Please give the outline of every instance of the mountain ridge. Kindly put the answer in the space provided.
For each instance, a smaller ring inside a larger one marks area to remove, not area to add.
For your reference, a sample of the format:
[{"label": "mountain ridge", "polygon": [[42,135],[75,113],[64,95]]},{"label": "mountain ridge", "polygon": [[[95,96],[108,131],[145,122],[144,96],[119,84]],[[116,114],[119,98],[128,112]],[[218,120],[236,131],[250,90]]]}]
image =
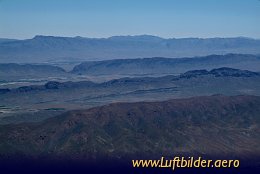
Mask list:
[{"label": "mountain ridge", "polygon": [[26,63],[35,63],[55,61],[70,61],[102,60],[123,58],[150,57],[185,57],[204,56],[212,54],[245,53],[243,54],[260,54],[260,40],[242,37],[234,38],[210,38],[202,39],[198,38],[170,39],[166,39],[155,36],[145,35],[141,35],[139,36],[117,36],[106,38],[95,38],[73,37],[38,36],[36,36],[32,39],[18,40],[0,43],[0,50],[1,62],[9,63],[13,62]]},{"label": "mountain ridge", "polygon": [[260,68],[260,58],[259,56],[243,54],[228,54],[224,55],[212,55],[199,57],[185,58],[187,57],[179,58],[171,58],[157,57],[147,58],[125,59],[118,59],[98,61],[93,61],[83,62],[75,66],[71,72],[77,74],[91,74],[95,75],[106,74],[162,74],[169,73],[176,74],[183,73],[186,71],[197,69],[210,69],[222,67],[238,68],[239,69],[243,68],[254,71],[260,71],[258,64]]},{"label": "mountain ridge", "polygon": [[38,90],[52,90],[64,88],[72,88],[87,87],[104,86],[117,83],[132,83],[136,82],[153,81],[158,81],[164,79],[172,80],[176,81],[185,78],[189,79],[190,78],[195,78],[201,76],[211,75],[215,77],[260,77],[260,73],[258,72],[254,72],[246,70],[243,70],[225,67],[220,67],[222,68],[213,69],[209,71],[205,70],[206,69],[188,71],[179,75],[169,75],[158,77],[136,77],[132,78],[126,77],[118,79],[115,79],[100,83],[96,83],[89,81],[81,81],[73,82],[69,81],[65,82],[51,81],[48,82],[43,85],[39,85],[23,86],[18,88],[10,89],[0,89],[0,94],[11,92],[28,92]]},{"label": "mountain ridge", "polygon": [[249,159],[255,156],[259,157],[260,153],[258,135],[259,129],[260,97],[252,96],[231,96],[215,95],[204,97],[206,96],[170,100],[158,102],[116,103],[84,110],[69,111],[59,116],[51,118],[41,123],[26,123],[15,125],[10,125],[0,126],[0,151],[1,157],[16,155],[23,155],[31,157],[36,157],[47,156],[60,158],[87,159],[95,159],[111,157],[122,159],[126,156],[133,156],[135,157],[160,155],[164,154],[168,156],[179,154],[218,156],[238,157],[244,159]]},{"label": "mountain ridge", "polygon": [[153,76],[176,75],[184,73],[188,71],[203,69],[209,70],[223,67],[227,67],[237,69],[244,69],[256,72],[260,72],[260,56],[244,54],[227,54],[225,55],[212,55],[201,57],[166,58],[162,57],[143,58],[123,59],[117,59],[98,61],[86,61],[71,64],[67,62],[59,63],[0,63],[0,82],[21,82],[27,79],[37,79],[44,81],[52,80],[49,77],[54,80],[57,79],[67,79],[67,81],[79,78],[86,78],[90,80],[97,77],[103,81],[107,78],[110,79],[124,77]]}]

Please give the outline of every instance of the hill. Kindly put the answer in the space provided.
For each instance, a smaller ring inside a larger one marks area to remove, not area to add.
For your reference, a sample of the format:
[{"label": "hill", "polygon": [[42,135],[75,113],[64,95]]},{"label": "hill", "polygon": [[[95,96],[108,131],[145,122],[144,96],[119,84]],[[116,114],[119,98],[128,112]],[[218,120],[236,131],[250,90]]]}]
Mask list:
[{"label": "hill", "polygon": [[26,64],[8,63],[6,64],[0,64],[0,82],[3,81],[15,80],[20,79],[18,80],[25,79],[30,79],[41,80],[39,79],[49,77],[50,79],[53,77],[60,77],[60,78],[68,76],[67,72],[63,69],[59,67],[50,65],[44,65]]},{"label": "hill", "polygon": [[183,73],[190,70],[199,69],[210,69],[224,67],[236,68],[241,69],[245,69],[253,71],[260,71],[260,56],[237,54],[228,54],[226,55],[212,55],[204,57],[184,58],[172,59],[174,58],[154,58],[132,59],[123,59],[113,60],[97,61],[93,61],[85,62],[75,66],[71,72],[75,74],[96,75],[155,75],[172,74],[176,74]]},{"label": "hill", "polygon": [[250,96],[228,96],[215,95],[213,96],[171,100],[159,102],[116,103],[86,110],[71,111],[45,121],[40,123],[27,123],[16,125],[10,125],[0,126],[0,156],[18,157],[19,155],[38,158],[42,156],[49,158],[58,157],[62,159],[92,159],[134,157],[150,157],[165,155],[171,157],[176,154],[189,155],[198,155],[218,157],[223,157],[247,159],[259,159],[260,153],[259,143],[260,105],[260,97]]}]

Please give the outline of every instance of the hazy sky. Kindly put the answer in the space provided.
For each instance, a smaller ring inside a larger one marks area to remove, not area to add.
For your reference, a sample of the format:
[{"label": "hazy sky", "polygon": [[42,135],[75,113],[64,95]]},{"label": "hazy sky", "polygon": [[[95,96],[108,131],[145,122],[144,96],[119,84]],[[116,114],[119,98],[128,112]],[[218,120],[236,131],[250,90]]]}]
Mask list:
[{"label": "hazy sky", "polygon": [[148,34],[155,35],[167,38],[194,37],[228,37],[243,36],[247,37],[260,38],[260,0],[0,0],[0,38],[20,38],[18,39],[30,38],[36,35],[72,36],[95,37],[108,37],[114,35],[133,35]]}]

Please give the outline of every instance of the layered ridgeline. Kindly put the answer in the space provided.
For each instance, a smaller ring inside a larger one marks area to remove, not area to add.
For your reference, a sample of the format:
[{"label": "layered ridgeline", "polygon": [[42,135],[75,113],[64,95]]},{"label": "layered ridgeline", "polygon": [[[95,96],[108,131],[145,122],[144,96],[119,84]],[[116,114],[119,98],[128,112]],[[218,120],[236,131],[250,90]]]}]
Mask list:
[{"label": "layered ridgeline", "polygon": [[0,63],[25,63],[60,62],[86,61],[87,60],[101,60],[146,57],[187,57],[202,56],[214,54],[243,53],[242,54],[260,54],[260,40],[240,37],[236,38],[215,38],[203,39],[195,38],[173,39],[165,39],[158,37],[146,35],[139,36],[118,36],[107,38],[100,38],[102,39],[77,37],[72,38],[68,37],[40,36],[36,36],[32,39],[20,40],[10,40],[4,39],[0,40]]},{"label": "layered ridgeline", "polygon": [[260,72],[256,72],[245,70],[236,69],[224,67],[221,68],[213,69],[209,71],[205,69],[188,71],[179,75],[170,75],[158,77],[139,77],[131,78],[127,77],[118,79],[115,79],[100,83],[96,83],[89,81],[80,81],[76,82],[68,81],[66,82],[50,81],[43,85],[36,85],[24,86],[12,89],[5,89],[8,91],[4,92],[4,89],[0,89],[0,94],[11,92],[14,93],[27,92],[38,91],[64,89],[90,88],[97,88],[99,87],[108,88],[111,86],[115,87],[126,86],[130,86],[132,85],[137,86],[141,85],[141,86],[145,87],[145,85],[155,85],[156,83],[159,88],[159,84],[164,85],[174,83],[178,84],[178,81],[185,80],[192,82],[194,79],[194,77],[197,82],[199,77],[203,83],[203,78],[208,79],[208,84],[210,81],[210,79],[217,81],[218,79],[225,78],[231,78],[245,80],[247,78],[260,79]]},{"label": "layered ridgeline", "polygon": [[56,115],[67,110],[89,108],[115,102],[162,101],[163,100],[196,96],[207,96],[216,94],[233,95],[253,95],[260,96],[260,74],[257,72],[228,68],[219,68],[211,70],[197,70],[189,71],[180,75],[171,75],[159,77],[146,77],[124,78],[116,79],[100,83],[96,83],[89,81],[81,81],[75,82],[69,81],[65,82],[51,81],[41,85],[33,85],[10,89],[8,88],[0,89],[0,124],[13,123],[31,121],[39,121]]},{"label": "layered ridgeline", "polygon": [[[186,71],[200,69],[205,69],[209,70],[214,68],[227,67],[241,69],[245,69],[258,72],[260,71],[260,57],[255,55],[235,54],[229,54],[225,55],[214,55],[202,57],[186,58],[154,58],[132,59],[104,60],[106,61],[90,61],[81,63],[73,67],[73,65],[69,65],[72,70],[68,70],[68,64],[51,64],[17,64],[13,63],[5,64],[0,64],[0,81],[12,82],[16,80],[23,81],[29,80],[35,78],[43,78],[50,77],[62,78],[70,80],[80,79],[93,80],[102,79],[102,76],[106,76],[103,79],[110,79],[128,76],[134,77],[135,76],[161,76],[167,74],[176,74],[185,73]],[[63,69],[67,69],[67,72]]]},{"label": "layered ridgeline", "polygon": [[23,64],[9,63],[7,64],[0,64],[0,80],[11,80],[15,78],[22,78],[24,79],[34,77],[34,78],[39,77],[48,77],[57,76],[62,77],[67,75],[66,71],[63,68],[55,66],[49,65],[41,65],[27,64]]},{"label": "layered ridgeline", "polygon": [[152,157],[164,155],[171,157],[177,154],[186,155],[196,155],[245,159],[249,160],[254,158],[259,160],[260,152],[259,126],[260,122],[260,97],[250,96],[228,96],[214,95],[216,96],[198,97],[157,102],[121,103],[116,103],[105,106],[85,110],[71,111],[39,123],[27,123],[15,125],[10,125],[0,126],[0,157],[17,158],[21,155],[27,157],[37,157],[67,159],[89,159],[112,158],[120,159],[124,157]]},{"label": "layered ridgeline", "polygon": [[210,69],[224,67],[236,68],[241,69],[245,69],[253,71],[260,71],[260,56],[249,55],[239,54],[229,54],[225,55],[212,55],[203,57],[185,58],[153,58],[131,59],[105,60],[106,61],[91,61],[82,63],[74,67],[71,72],[75,74],[94,75],[153,75],[172,74],[176,74],[183,73],[190,70],[201,69]]},{"label": "layered ridgeline", "polygon": [[20,86],[38,84],[42,84],[47,82],[56,80],[57,81],[68,81],[70,80],[75,76],[67,72],[62,68],[57,66],[46,64],[22,64],[12,63],[8,63],[6,64],[0,64],[0,88],[15,88]]}]

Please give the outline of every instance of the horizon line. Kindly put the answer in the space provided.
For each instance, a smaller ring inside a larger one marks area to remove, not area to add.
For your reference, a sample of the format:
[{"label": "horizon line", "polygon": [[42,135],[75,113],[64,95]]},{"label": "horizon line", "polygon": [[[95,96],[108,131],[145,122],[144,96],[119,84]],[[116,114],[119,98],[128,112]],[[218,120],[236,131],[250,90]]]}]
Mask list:
[{"label": "horizon line", "polygon": [[147,34],[128,35],[115,35],[104,37],[96,37],[82,36],[76,35],[78,36],[72,36],[50,35],[46,35],[38,34],[28,38],[18,38],[4,37],[0,37],[0,39],[20,40],[27,40],[34,39],[38,37],[48,37],[65,38],[75,38],[92,39],[110,39],[114,37],[153,37],[155,38],[168,40],[169,39],[227,39],[238,38],[251,39],[256,40],[260,40],[260,38],[251,37],[245,36],[231,36],[225,37],[221,36],[209,37],[196,37],[192,36],[182,37],[162,37],[157,35]]}]

